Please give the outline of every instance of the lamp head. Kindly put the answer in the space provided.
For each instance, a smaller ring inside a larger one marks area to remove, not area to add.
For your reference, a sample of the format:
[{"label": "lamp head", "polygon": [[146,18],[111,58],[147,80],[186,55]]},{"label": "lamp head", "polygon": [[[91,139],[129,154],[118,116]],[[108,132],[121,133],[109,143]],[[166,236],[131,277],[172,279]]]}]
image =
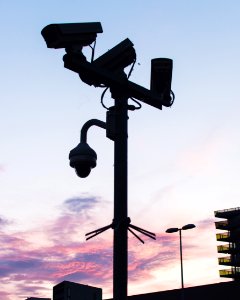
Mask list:
[{"label": "lamp head", "polygon": [[177,228],[170,228],[166,230],[166,233],[172,233],[177,232],[180,230]]},{"label": "lamp head", "polygon": [[74,168],[76,172],[76,173],[79,177],[83,178],[87,177],[90,173],[92,168],[96,167],[97,154],[96,153],[87,143],[83,142],[81,142],[75,148],[71,150],[69,154],[70,166]]},{"label": "lamp head", "polygon": [[184,225],[182,228],[182,230],[186,230],[195,228],[196,226],[193,224],[186,224],[188,225]]}]

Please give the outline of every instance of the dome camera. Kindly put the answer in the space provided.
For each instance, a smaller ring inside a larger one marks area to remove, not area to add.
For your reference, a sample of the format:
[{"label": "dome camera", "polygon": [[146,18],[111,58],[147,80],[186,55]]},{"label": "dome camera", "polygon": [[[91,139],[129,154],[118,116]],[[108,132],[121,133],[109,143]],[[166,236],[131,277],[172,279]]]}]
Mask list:
[{"label": "dome camera", "polygon": [[90,173],[92,168],[96,167],[97,154],[96,153],[87,143],[83,142],[81,142],[75,148],[71,150],[69,154],[70,166],[74,168],[76,172],[76,173],[79,177],[83,178],[87,177]]}]

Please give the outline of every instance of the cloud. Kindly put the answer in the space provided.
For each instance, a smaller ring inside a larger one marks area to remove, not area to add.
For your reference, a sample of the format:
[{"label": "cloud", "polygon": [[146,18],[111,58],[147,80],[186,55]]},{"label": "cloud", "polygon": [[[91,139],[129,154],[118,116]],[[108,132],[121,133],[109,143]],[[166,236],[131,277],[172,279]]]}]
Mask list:
[{"label": "cloud", "polygon": [[[41,227],[30,231],[10,233],[6,230],[0,232],[0,239],[1,245],[0,254],[0,258],[2,262],[0,266],[0,275],[1,277],[0,290],[4,290],[5,285],[14,285],[16,293],[14,297],[34,295],[43,295],[41,286],[46,286],[45,295],[49,298],[49,293],[54,285],[64,280],[74,281],[97,286],[99,286],[112,279],[112,243],[108,241],[103,240],[99,237],[88,242],[79,237],[89,220],[86,216],[88,210],[92,209],[98,204],[99,200],[95,197],[83,197],[67,199],[62,206],[62,210],[58,218],[46,223]],[[2,217],[2,224],[8,224],[6,219]],[[16,281],[18,283],[16,289]]]},{"label": "cloud", "polygon": [[129,276],[131,279],[131,281],[138,281],[141,279],[153,277],[152,272],[155,270],[161,268],[169,267],[169,265],[174,264],[177,258],[177,253],[179,248],[176,242],[175,238],[172,238],[162,233],[158,233],[156,241],[148,240],[145,245],[139,244],[138,246],[133,240],[130,244],[129,251]]},{"label": "cloud", "polygon": [[44,283],[40,281],[26,282],[26,284],[23,284],[20,280],[20,283],[16,283],[15,288],[16,292],[19,296],[18,295],[18,299],[25,299],[29,297],[29,295],[31,295],[35,297],[41,297],[41,299],[44,295],[44,299],[46,297],[51,298],[52,293],[47,287],[42,284]]},{"label": "cloud", "polygon": [[64,202],[64,207],[69,211],[77,214],[82,213],[82,214],[86,213],[91,209],[97,204],[99,204],[99,199],[95,197],[76,197],[68,199]]},{"label": "cloud", "polygon": [[[85,217],[87,211],[95,208],[99,200],[95,197],[89,197],[83,198],[79,197],[66,200],[59,215],[56,219],[46,223],[40,228],[23,232],[9,232],[5,226],[0,233],[0,241],[1,245],[0,252],[0,273],[1,279],[0,290],[8,290],[9,294],[4,295],[3,299],[9,299],[32,296],[45,297],[50,297],[54,285],[62,281],[67,280],[103,288],[104,295],[111,297],[113,252],[112,247],[112,233],[100,235],[87,242],[80,237],[80,233],[84,232],[92,221]],[[179,264],[179,235],[170,235],[163,233],[157,233],[157,241],[153,241],[145,237],[146,244],[142,245],[135,237],[129,235],[129,284],[133,286],[147,280],[151,282],[156,280],[156,273],[160,270],[171,270],[175,264]],[[184,236],[184,248],[190,253],[195,251],[195,255],[201,252],[191,236],[191,230],[188,235]],[[212,219],[198,221],[198,235],[208,231],[212,225]],[[185,255],[185,261],[193,259],[191,255]]]},{"label": "cloud", "polygon": [[0,216],[0,227],[5,226],[13,223],[12,222],[12,221],[9,220],[2,216]]},{"label": "cloud", "polygon": [[75,239],[85,240],[85,236],[82,234],[88,232],[91,224],[91,231],[94,224],[95,226],[94,210],[98,210],[104,207],[105,202],[101,199],[97,197],[93,196],[88,196],[84,197],[76,197],[70,198],[64,201],[60,207],[60,214],[58,218],[50,221],[45,225],[45,229],[47,226],[48,236],[55,243],[61,242],[61,244],[67,244],[67,241]]},{"label": "cloud", "polygon": [[[146,240],[146,245],[137,244],[137,241],[132,238],[129,247],[129,275],[130,283],[134,285],[147,280],[150,282],[156,280],[156,274],[169,274],[175,270],[175,265],[179,266],[179,234],[169,234],[160,232],[156,234],[156,241]],[[212,256],[214,261],[214,254],[216,250],[215,236],[213,231],[214,229],[214,218],[207,218],[196,222],[196,228],[185,233],[182,238],[184,259],[184,264],[191,265],[196,262],[196,256],[200,262],[201,261],[202,266],[198,266],[199,277],[201,273],[201,268],[204,268],[204,259],[207,259]],[[211,279],[213,283],[216,279]],[[205,281],[200,283],[206,283]]]},{"label": "cloud", "polygon": [[39,285],[35,282],[42,282],[48,285],[50,290],[52,286],[64,280],[74,281],[97,286],[104,284],[105,281],[110,280],[111,276],[111,257],[112,251],[109,243],[104,243],[105,247],[99,246],[98,241],[89,243],[86,242],[78,243],[68,240],[62,245],[60,239],[57,243],[56,239],[53,245],[39,248],[25,240],[6,235],[2,240],[9,243],[1,250],[0,257],[2,262],[0,266],[0,277],[1,275],[0,291],[3,285],[11,283],[15,284],[17,281],[19,286],[25,287],[29,294],[36,295],[36,285],[39,289]]},{"label": "cloud", "polygon": [[216,219],[214,218],[209,218],[201,220],[196,223],[197,228],[205,229],[209,229],[211,226],[215,226],[215,223]]},{"label": "cloud", "polygon": [[11,295],[11,293],[4,291],[0,291],[0,299],[8,300],[12,300]]}]

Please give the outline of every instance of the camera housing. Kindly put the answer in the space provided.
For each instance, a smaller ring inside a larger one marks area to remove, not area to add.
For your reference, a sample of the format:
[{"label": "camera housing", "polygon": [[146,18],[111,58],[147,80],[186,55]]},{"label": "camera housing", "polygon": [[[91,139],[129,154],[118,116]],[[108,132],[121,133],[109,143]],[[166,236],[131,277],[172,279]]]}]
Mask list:
[{"label": "camera housing", "polygon": [[74,53],[68,52],[63,58],[65,67],[75,72],[77,72],[82,81],[89,85],[93,85],[97,87],[104,85],[108,86],[117,85],[122,83],[126,84],[127,76],[124,71],[124,68],[128,66],[136,60],[136,53],[132,42],[128,38],[123,41],[90,63],[85,60],[80,53]]},{"label": "camera housing", "polygon": [[74,168],[76,172],[76,173],[79,177],[83,178],[87,177],[90,173],[92,168],[96,168],[97,155],[95,151],[86,143],[85,142],[81,142],[75,148],[71,150],[69,154],[70,166]]},{"label": "camera housing", "polygon": [[173,62],[171,59],[167,58],[156,58],[151,60],[151,77],[150,88],[151,92],[153,92],[157,95],[161,95],[165,101],[171,101],[171,86],[172,76]]},{"label": "camera housing", "polygon": [[[87,23],[77,23],[51,24],[42,29],[41,33],[49,48],[66,48],[66,53],[63,58],[64,63],[64,67],[77,73],[85,84],[101,87],[105,86],[110,88],[113,100],[123,96],[130,98],[134,98],[159,109],[163,106],[169,107],[173,104],[175,97],[171,89],[172,73],[172,69],[173,63],[171,59],[165,58],[156,58],[151,60],[151,78],[150,89],[147,89],[135,83],[130,81],[123,69],[136,61],[136,53],[132,42],[128,39],[126,39],[93,61],[94,47],[93,49],[91,62],[88,62],[82,51],[83,46],[88,46],[96,40],[97,33],[103,33],[102,27],[100,22],[89,22]],[[130,76],[132,70],[130,68]]]},{"label": "camera housing", "polygon": [[76,23],[56,24],[52,24],[48,25],[42,29],[41,33],[46,43],[48,48],[56,48],[54,49],[63,48],[71,48],[75,46],[81,46],[79,47],[87,46],[93,43],[96,39],[98,33],[102,33],[103,31],[102,27],[100,22],[90,22],[86,23]]},{"label": "camera housing", "polygon": [[93,61],[93,65],[109,71],[114,72],[123,71],[123,69],[132,63],[136,60],[136,53],[134,47],[133,49],[134,44],[127,38],[99,57],[95,60]]}]

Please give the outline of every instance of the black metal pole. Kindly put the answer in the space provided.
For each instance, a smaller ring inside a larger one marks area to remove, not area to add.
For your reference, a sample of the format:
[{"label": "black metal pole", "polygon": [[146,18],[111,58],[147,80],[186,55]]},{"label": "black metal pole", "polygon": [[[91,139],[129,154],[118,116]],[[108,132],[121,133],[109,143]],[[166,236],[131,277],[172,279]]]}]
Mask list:
[{"label": "black metal pole", "polygon": [[127,219],[128,215],[127,202],[127,141],[128,135],[127,131],[128,113],[128,102],[127,97],[121,97],[115,100],[115,128],[114,151],[114,228],[113,251],[113,300],[126,300],[127,296],[128,263],[128,259],[127,226],[128,228]]},{"label": "black metal pole", "polygon": [[180,246],[180,256],[181,272],[181,299],[184,300],[185,296],[184,293],[184,287],[183,272],[183,264],[182,249],[182,229],[179,229]]}]

